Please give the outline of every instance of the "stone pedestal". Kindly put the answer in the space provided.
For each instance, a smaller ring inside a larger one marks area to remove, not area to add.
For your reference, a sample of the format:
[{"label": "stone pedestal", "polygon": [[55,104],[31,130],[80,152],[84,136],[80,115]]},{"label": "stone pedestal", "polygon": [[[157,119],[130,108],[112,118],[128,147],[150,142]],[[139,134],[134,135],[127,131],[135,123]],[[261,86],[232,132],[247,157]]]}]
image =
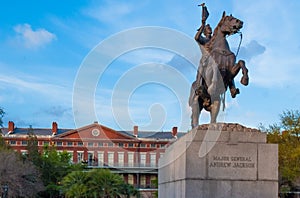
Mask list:
[{"label": "stone pedestal", "polygon": [[258,197],[271,198],[278,197],[278,146],[275,144],[266,144],[266,134],[254,129],[247,128],[237,124],[227,124],[219,123],[210,125],[202,125],[194,129],[179,139],[167,148],[163,158],[160,159],[159,164],[158,177],[159,185],[158,189],[160,198],[180,198],[184,197],[189,198],[249,198]]}]

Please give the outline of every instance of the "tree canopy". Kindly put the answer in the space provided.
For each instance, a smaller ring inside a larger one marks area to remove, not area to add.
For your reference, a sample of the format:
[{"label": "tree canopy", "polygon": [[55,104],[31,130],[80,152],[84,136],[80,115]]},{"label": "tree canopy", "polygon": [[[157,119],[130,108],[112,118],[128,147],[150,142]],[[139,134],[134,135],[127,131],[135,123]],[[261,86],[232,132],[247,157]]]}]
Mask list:
[{"label": "tree canopy", "polygon": [[62,152],[58,152],[55,146],[49,145],[44,146],[43,150],[40,151],[38,148],[38,143],[37,138],[29,128],[28,135],[28,139],[27,148],[28,152],[27,159],[33,162],[33,163],[37,168],[40,171],[42,180],[46,188],[45,191],[41,192],[40,195],[42,197],[55,197],[59,196],[61,188],[60,182],[61,182],[63,177],[64,177],[69,173],[76,170],[83,170],[84,166],[80,165],[72,164],[71,161],[71,155],[66,151]]},{"label": "tree canopy", "polygon": [[279,161],[279,185],[282,187],[287,187],[291,189],[299,185],[297,181],[300,177],[300,141],[299,137],[300,133],[300,112],[298,111],[288,110],[283,112],[280,116],[280,123],[278,123],[271,125],[267,128],[263,128],[263,132],[264,131],[268,132],[267,139],[269,143],[277,143],[279,149],[278,153]]},{"label": "tree canopy", "polygon": [[8,193],[9,197],[22,197],[27,198],[36,197],[37,193],[44,190],[44,186],[39,172],[32,162],[22,157],[21,154],[16,152],[9,147],[5,142],[1,136],[0,137],[0,186],[7,185],[9,189]]},{"label": "tree canopy", "polygon": [[138,192],[133,186],[125,183],[123,178],[120,175],[112,173],[107,169],[96,169],[89,172],[85,172],[79,171],[72,172],[62,179],[62,188],[64,193],[66,197],[91,198],[95,197],[106,198],[110,198],[119,197],[123,196],[130,197],[130,195],[136,195]]}]

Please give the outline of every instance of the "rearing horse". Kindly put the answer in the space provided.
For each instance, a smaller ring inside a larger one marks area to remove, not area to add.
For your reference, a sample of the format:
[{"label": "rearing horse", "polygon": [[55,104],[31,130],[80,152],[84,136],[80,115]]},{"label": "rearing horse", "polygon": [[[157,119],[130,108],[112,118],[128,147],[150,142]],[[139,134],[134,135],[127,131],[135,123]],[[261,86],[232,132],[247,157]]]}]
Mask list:
[{"label": "rearing horse", "polygon": [[205,46],[206,50],[209,55],[204,66],[202,65],[203,69],[201,82],[195,81],[192,86],[189,103],[192,108],[192,128],[198,126],[200,112],[201,112],[203,108],[210,112],[211,118],[211,123],[216,123],[217,116],[219,112],[221,101],[221,95],[225,93],[228,87],[237,91],[236,95],[240,92],[235,88],[234,79],[241,69],[243,74],[241,80],[241,84],[247,86],[249,80],[248,75],[248,71],[243,60],[239,60],[236,64],[236,55],[232,52],[226,39],[226,36],[232,35],[238,33],[243,26],[243,22],[231,15],[227,17],[224,11],[222,18],[214,30],[212,38]]}]

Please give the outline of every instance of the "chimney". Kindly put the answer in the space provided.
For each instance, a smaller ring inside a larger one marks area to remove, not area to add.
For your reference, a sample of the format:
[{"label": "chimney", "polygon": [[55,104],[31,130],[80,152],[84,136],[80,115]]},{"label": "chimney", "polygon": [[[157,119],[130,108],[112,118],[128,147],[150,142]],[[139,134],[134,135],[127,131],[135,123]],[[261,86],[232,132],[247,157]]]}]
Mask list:
[{"label": "chimney", "polygon": [[13,121],[9,121],[8,124],[8,133],[13,133],[15,126],[14,127],[14,122]]},{"label": "chimney", "polygon": [[173,127],[172,129],[172,133],[173,137],[177,138],[177,130],[178,128],[177,127]]},{"label": "chimney", "polygon": [[136,137],[138,137],[138,126],[134,126],[133,135]]},{"label": "chimney", "polygon": [[58,130],[58,126],[56,122],[53,122],[52,125],[52,135],[56,135]]}]

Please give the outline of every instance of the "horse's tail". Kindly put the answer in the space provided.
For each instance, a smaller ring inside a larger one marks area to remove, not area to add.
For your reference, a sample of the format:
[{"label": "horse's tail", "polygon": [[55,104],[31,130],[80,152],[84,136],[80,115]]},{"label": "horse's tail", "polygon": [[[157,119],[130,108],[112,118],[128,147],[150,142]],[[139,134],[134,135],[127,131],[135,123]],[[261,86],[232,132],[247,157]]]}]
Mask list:
[{"label": "horse's tail", "polygon": [[226,92],[225,92],[222,94],[221,94],[220,98],[221,96],[222,106],[222,111],[226,110],[225,109],[226,104],[225,106],[225,100]]}]

